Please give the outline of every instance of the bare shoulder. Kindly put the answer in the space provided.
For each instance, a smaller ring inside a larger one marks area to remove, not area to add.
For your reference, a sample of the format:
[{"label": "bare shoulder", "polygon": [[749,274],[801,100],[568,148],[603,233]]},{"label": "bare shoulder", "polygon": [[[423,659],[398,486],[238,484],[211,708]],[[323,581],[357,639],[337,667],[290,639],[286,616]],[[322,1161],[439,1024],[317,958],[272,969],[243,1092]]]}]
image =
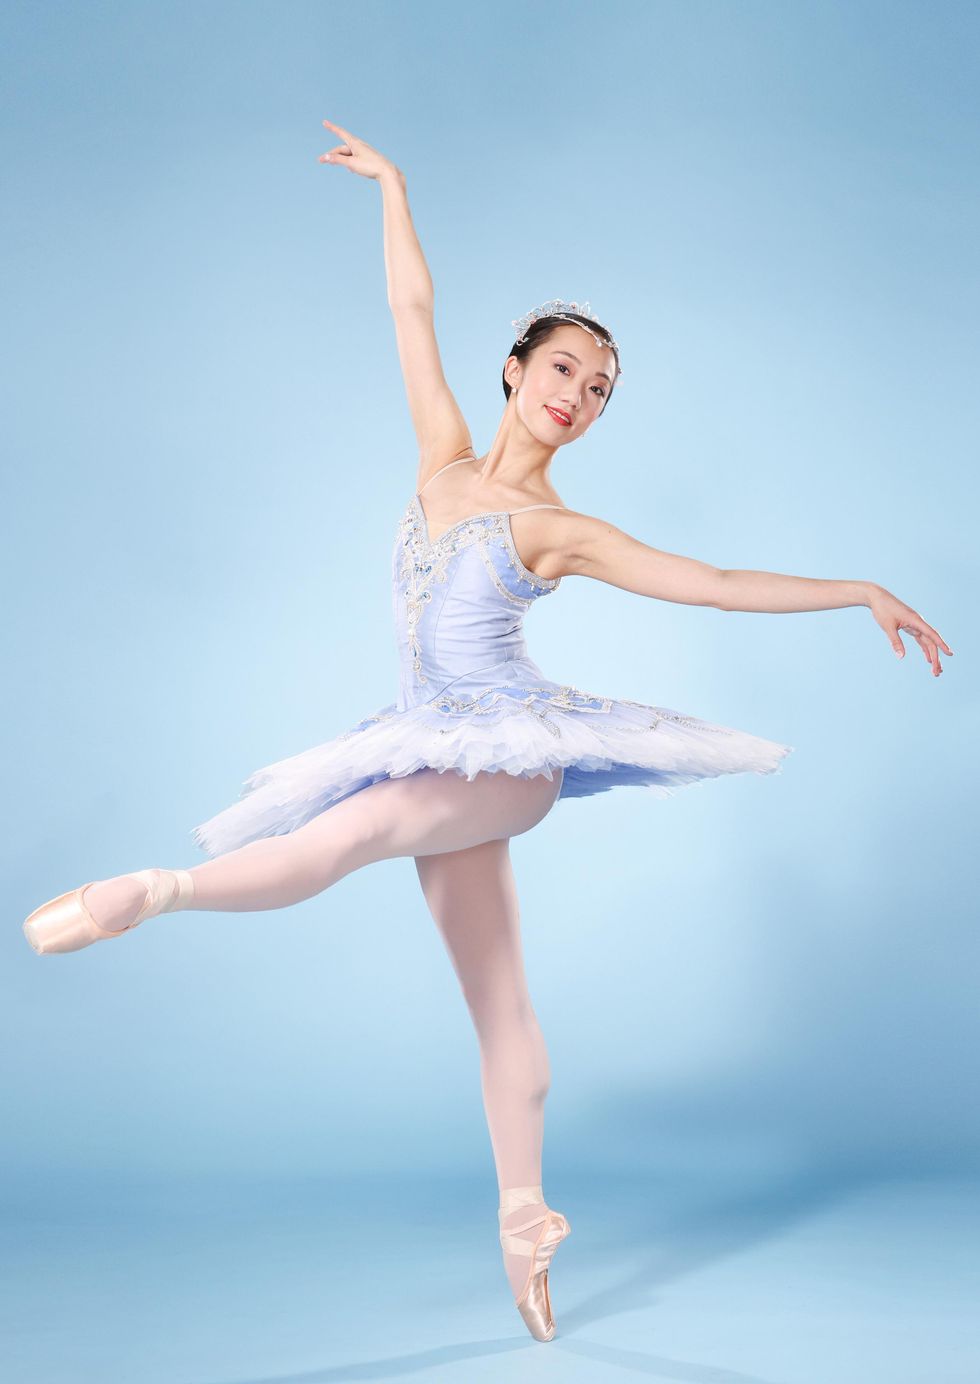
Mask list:
[{"label": "bare shoulder", "polygon": [[608,521],[567,507],[559,509],[540,509],[521,516],[526,529],[532,532],[537,542],[541,561],[547,561],[550,577],[575,575],[593,576],[597,556],[606,544],[615,543],[617,536],[628,537]]},{"label": "bare shoulder", "polygon": [[512,530],[520,537],[520,546],[526,553],[525,564],[547,580],[576,575],[595,575],[590,569],[590,561],[605,532],[619,532],[602,520],[567,507],[534,509],[514,514],[511,519]]}]

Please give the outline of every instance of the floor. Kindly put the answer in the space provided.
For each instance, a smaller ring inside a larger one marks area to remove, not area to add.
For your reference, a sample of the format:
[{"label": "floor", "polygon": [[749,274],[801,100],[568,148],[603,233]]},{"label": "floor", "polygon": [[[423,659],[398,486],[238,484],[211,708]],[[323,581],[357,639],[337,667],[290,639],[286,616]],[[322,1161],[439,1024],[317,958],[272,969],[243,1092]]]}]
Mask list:
[{"label": "floor", "polygon": [[635,1377],[692,1384],[971,1384],[980,1379],[980,1183],[961,1181],[844,1182],[829,1190],[706,1191],[594,1176],[564,1182],[552,1201],[571,1221],[572,1234],[558,1250],[550,1278],[559,1335],[546,1345],[531,1339],[512,1303],[496,1248],[496,1208],[492,1189],[451,1187],[427,1179],[394,1187],[389,1177],[355,1181],[126,1183],[59,1178],[57,1195],[7,1179],[3,1223],[0,1377],[14,1384],[301,1384],[392,1380],[593,1382]]}]

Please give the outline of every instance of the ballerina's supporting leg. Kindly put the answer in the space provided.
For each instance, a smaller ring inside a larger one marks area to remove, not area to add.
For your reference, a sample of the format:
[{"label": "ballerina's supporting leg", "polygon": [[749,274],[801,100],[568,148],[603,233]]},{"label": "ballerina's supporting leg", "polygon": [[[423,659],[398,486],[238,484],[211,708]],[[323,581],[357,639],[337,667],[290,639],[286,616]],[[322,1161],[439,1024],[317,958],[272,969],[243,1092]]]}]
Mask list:
[{"label": "ballerina's supporting leg", "polygon": [[[453,771],[421,770],[409,776],[383,780],[338,803],[292,833],[261,839],[188,869],[194,891],[169,911],[257,911],[283,908],[317,895],[354,870],[382,859],[445,853],[528,831],[547,814],[561,789],[561,770],[556,770],[551,781],[541,774],[530,778],[481,771],[470,781]],[[147,895],[141,885],[124,876],[90,885],[83,900],[98,925],[117,931],[127,927]]]},{"label": "ballerina's supporting leg", "polygon": [[[550,1083],[550,1068],[545,1042],[529,996],[521,944],[519,904],[507,840],[492,840],[461,851],[416,858],[416,866],[428,907],[444,940],[476,1030],[479,1046],[483,1098],[500,1189],[541,1186],[544,1106]],[[529,1257],[504,1251],[504,1266],[516,1299],[528,1280]],[[505,1232],[544,1211],[545,1202],[528,1202],[500,1220]],[[522,1239],[534,1240],[541,1231],[540,1225],[520,1233]]]}]

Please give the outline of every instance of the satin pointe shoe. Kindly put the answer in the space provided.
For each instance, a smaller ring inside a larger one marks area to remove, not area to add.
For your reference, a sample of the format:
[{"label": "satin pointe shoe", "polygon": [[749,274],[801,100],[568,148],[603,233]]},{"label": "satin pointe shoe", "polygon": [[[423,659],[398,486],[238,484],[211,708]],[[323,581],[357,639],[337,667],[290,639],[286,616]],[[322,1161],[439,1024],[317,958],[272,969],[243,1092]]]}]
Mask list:
[{"label": "satin pointe shoe", "polygon": [[[531,1334],[539,1341],[548,1341],[555,1335],[556,1325],[551,1306],[548,1283],[548,1271],[557,1246],[570,1232],[571,1228],[567,1219],[561,1214],[547,1208],[500,1232],[500,1242],[506,1252],[530,1257],[527,1282],[516,1304]],[[498,1218],[501,1224],[506,1216],[520,1207],[543,1202],[542,1187],[502,1188]],[[535,1240],[522,1238],[518,1233],[540,1224],[542,1228]]]},{"label": "satin pointe shoe", "polygon": [[124,928],[116,930],[102,928],[96,922],[82,899],[87,884],[48,901],[30,914],[23,924],[23,931],[33,949],[39,954],[60,953],[78,950],[94,942],[121,935],[131,930],[148,918],[168,912],[186,903],[193,895],[193,880],[186,870],[151,869],[134,872],[126,877],[140,881],[147,890],[147,897],[133,921]]}]

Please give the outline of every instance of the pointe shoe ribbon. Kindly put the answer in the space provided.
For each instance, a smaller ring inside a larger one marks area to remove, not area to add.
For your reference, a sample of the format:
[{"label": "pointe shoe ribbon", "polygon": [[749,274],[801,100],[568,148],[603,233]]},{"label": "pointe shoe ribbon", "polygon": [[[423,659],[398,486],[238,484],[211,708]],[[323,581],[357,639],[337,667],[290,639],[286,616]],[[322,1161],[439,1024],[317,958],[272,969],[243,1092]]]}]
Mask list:
[{"label": "pointe shoe ribbon", "polygon": [[[548,1285],[548,1271],[557,1247],[570,1232],[570,1224],[562,1214],[545,1207],[542,1211],[500,1233],[500,1242],[506,1252],[528,1256],[530,1260],[527,1282],[516,1304],[531,1334],[538,1340],[548,1341],[555,1335],[556,1325],[552,1310]],[[506,1216],[521,1207],[543,1202],[542,1187],[502,1189],[498,1217],[501,1223]],[[540,1223],[543,1228],[535,1241],[519,1237],[517,1232],[533,1228]]]},{"label": "pointe shoe ribbon", "polygon": [[46,902],[28,916],[23,925],[23,931],[33,949],[39,954],[62,953],[77,950],[96,942],[130,931],[147,918],[169,912],[193,895],[193,881],[188,871],[151,868],[134,872],[126,877],[140,881],[147,891],[147,896],[133,921],[122,929],[105,929],[98,924],[85,904],[82,897],[89,883]]}]

